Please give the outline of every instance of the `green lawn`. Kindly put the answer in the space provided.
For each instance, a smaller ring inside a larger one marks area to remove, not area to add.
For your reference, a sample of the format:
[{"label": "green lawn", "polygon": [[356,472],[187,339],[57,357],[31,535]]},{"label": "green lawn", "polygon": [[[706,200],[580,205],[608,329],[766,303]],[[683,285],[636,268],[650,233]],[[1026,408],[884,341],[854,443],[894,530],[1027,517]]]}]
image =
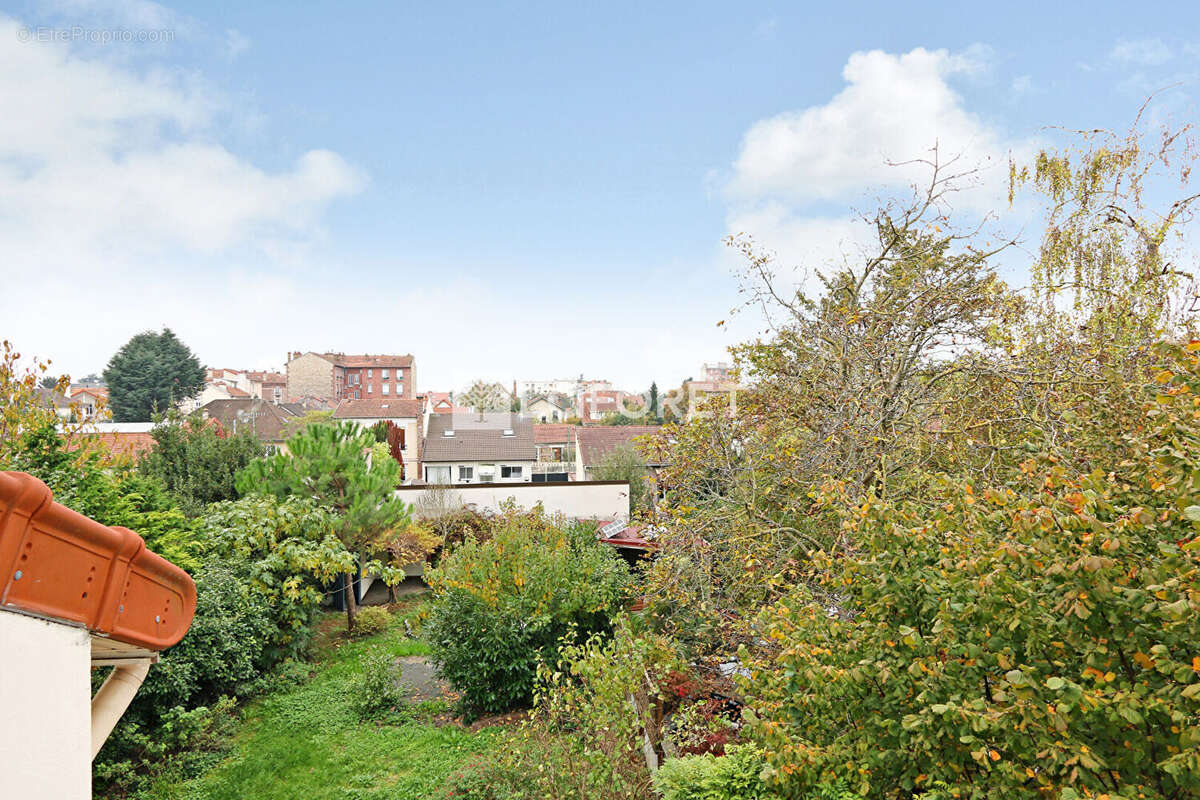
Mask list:
[{"label": "green lawn", "polygon": [[432,719],[439,703],[430,703],[378,721],[362,722],[352,708],[351,699],[362,656],[373,647],[381,647],[396,656],[424,655],[425,643],[406,638],[401,618],[415,616],[421,605],[420,599],[406,602],[389,631],[361,640],[345,640],[339,632],[345,618],[330,614],[322,623],[311,680],[275,691],[249,705],[229,756],[218,766],[201,777],[178,784],[162,779],[147,796],[159,800],[286,800],[426,798],[432,796],[448,776],[475,753],[483,752],[500,740],[496,731],[470,732],[455,724],[436,724]]}]

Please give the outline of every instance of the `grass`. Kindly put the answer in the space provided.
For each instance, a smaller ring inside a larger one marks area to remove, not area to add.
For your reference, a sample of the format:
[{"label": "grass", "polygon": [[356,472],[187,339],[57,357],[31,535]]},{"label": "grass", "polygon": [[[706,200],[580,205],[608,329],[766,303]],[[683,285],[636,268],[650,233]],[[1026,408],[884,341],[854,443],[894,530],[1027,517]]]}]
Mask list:
[{"label": "grass", "polygon": [[249,706],[240,730],[233,739],[230,755],[212,771],[184,783],[161,778],[145,796],[159,800],[294,800],[412,798],[432,797],[448,776],[475,754],[483,752],[500,740],[496,732],[485,730],[473,733],[455,724],[436,724],[435,715],[447,707],[439,700],[400,710],[379,720],[362,721],[354,709],[355,688],[362,671],[361,659],[376,646],[395,656],[425,655],[426,643],[406,637],[402,621],[405,617],[417,624],[424,598],[403,602],[387,632],[360,639],[347,639],[338,629],[345,624],[342,615],[330,614],[321,622],[312,677],[260,698]]}]

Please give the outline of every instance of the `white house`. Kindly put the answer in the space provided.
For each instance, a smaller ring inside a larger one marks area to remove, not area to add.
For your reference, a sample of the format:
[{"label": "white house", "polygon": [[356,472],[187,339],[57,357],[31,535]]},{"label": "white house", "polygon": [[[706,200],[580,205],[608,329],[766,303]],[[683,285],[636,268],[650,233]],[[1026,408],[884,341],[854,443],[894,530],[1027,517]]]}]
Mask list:
[{"label": "white house", "polygon": [[537,457],[531,420],[511,413],[471,414],[431,414],[426,417],[426,430],[422,462],[424,480],[428,483],[450,484],[505,483],[531,482]]},{"label": "white house", "polygon": [[524,413],[535,421],[542,423],[561,423],[573,413],[573,403],[563,401],[552,395],[539,394],[530,399],[525,405]]},{"label": "white house", "polygon": [[405,479],[411,481],[420,477],[420,438],[422,419],[422,400],[393,397],[376,399],[348,399],[340,401],[333,414],[333,419],[352,421],[364,427],[372,427],[380,423],[389,423],[397,429],[399,450],[405,470]]}]

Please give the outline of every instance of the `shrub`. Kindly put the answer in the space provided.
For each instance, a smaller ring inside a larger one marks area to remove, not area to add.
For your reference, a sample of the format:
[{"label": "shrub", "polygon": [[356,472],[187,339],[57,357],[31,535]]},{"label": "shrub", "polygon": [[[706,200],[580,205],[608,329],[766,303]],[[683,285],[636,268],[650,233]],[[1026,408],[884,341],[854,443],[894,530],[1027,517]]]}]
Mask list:
[{"label": "shrub", "polygon": [[500,712],[531,702],[538,663],[544,658],[552,659],[562,636],[582,637],[609,629],[611,616],[620,608],[629,579],[628,570],[616,555],[595,540],[594,534],[585,526],[558,527],[539,516],[520,515],[496,525],[492,538],[482,543],[470,537],[427,576],[435,594],[425,630],[433,659],[446,679],[462,694],[463,707],[470,712]]},{"label": "shrub", "polygon": [[266,615],[273,627],[266,644],[268,661],[301,657],[309,643],[313,622],[324,596],[322,586],[336,578],[354,560],[334,534],[334,517],[308,498],[294,497],[279,500],[271,496],[252,495],[237,501],[212,504],[197,523],[208,559],[229,569],[252,591],[263,598],[269,608]]},{"label": "shrub", "polygon": [[[869,503],[845,520],[859,549],[838,561],[820,557],[818,584],[797,590],[760,617],[760,639],[773,643],[752,660],[748,688],[758,716],[756,724],[778,778],[794,794],[839,773],[856,773],[854,789],[873,796],[909,796],[945,782],[942,796],[1027,798],[1096,796],[1159,798],[1195,797],[1200,788],[1200,657],[1195,656],[1200,634],[1200,383],[1195,344],[1186,351],[1172,350],[1146,419],[1146,432],[1131,438],[1129,454],[1107,470],[1074,476],[1052,461],[1026,461],[1024,483],[985,491],[947,486],[937,505]],[[1111,437],[1102,407],[1076,422],[1081,436]]]},{"label": "shrub", "polygon": [[392,616],[386,608],[381,606],[369,606],[361,608],[356,618],[353,634],[360,637],[371,636],[385,631],[391,623]]},{"label": "shrub", "polygon": [[610,639],[597,635],[582,644],[564,644],[557,663],[541,665],[535,708],[529,717],[507,737],[504,745],[452,778],[445,797],[466,797],[489,800],[541,797],[582,800],[601,797],[617,800],[643,800],[652,797],[651,779],[643,751],[644,735],[656,740],[668,687],[665,677],[681,666],[671,643],[660,637],[637,633],[622,619]]},{"label": "shrub", "polygon": [[176,498],[181,509],[192,516],[202,513],[209,503],[237,499],[238,493],[235,487],[235,476],[253,460],[264,455],[264,446],[250,433],[231,435],[222,430],[212,421],[202,421],[195,417],[184,419],[172,411],[166,423],[156,426],[152,432],[155,447],[140,459],[138,467],[143,474],[159,479]]},{"label": "shrub", "polygon": [[401,669],[394,655],[380,647],[373,647],[362,661],[362,673],[354,685],[353,706],[360,717],[365,719],[377,716],[402,704],[404,699],[400,683]]},{"label": "shrub", "polygon": [[669,760],[655,773],[654,786],[665,800],[766,800],[779,797],[769,790],[760,776],[767,765],[762,752],[752,745],[730,745],[723,757],[710,754],[694,755]]}]

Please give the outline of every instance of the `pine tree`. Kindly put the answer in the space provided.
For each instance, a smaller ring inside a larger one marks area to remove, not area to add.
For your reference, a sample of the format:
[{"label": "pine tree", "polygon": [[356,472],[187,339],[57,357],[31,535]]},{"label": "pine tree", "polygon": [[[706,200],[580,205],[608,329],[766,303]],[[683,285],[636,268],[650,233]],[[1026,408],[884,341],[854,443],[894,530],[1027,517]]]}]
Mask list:
[{"label": "pine tree", "polygon": [[135,335],[112,357],[102,374],[110,390],[109,406],[116,422],[143,422],[152,420],[156,414],[164,414],[178,402],[196,395],[204,385],[205,370],[195,355],[170,329],[164,328],[161,332],[147,331]]}]

